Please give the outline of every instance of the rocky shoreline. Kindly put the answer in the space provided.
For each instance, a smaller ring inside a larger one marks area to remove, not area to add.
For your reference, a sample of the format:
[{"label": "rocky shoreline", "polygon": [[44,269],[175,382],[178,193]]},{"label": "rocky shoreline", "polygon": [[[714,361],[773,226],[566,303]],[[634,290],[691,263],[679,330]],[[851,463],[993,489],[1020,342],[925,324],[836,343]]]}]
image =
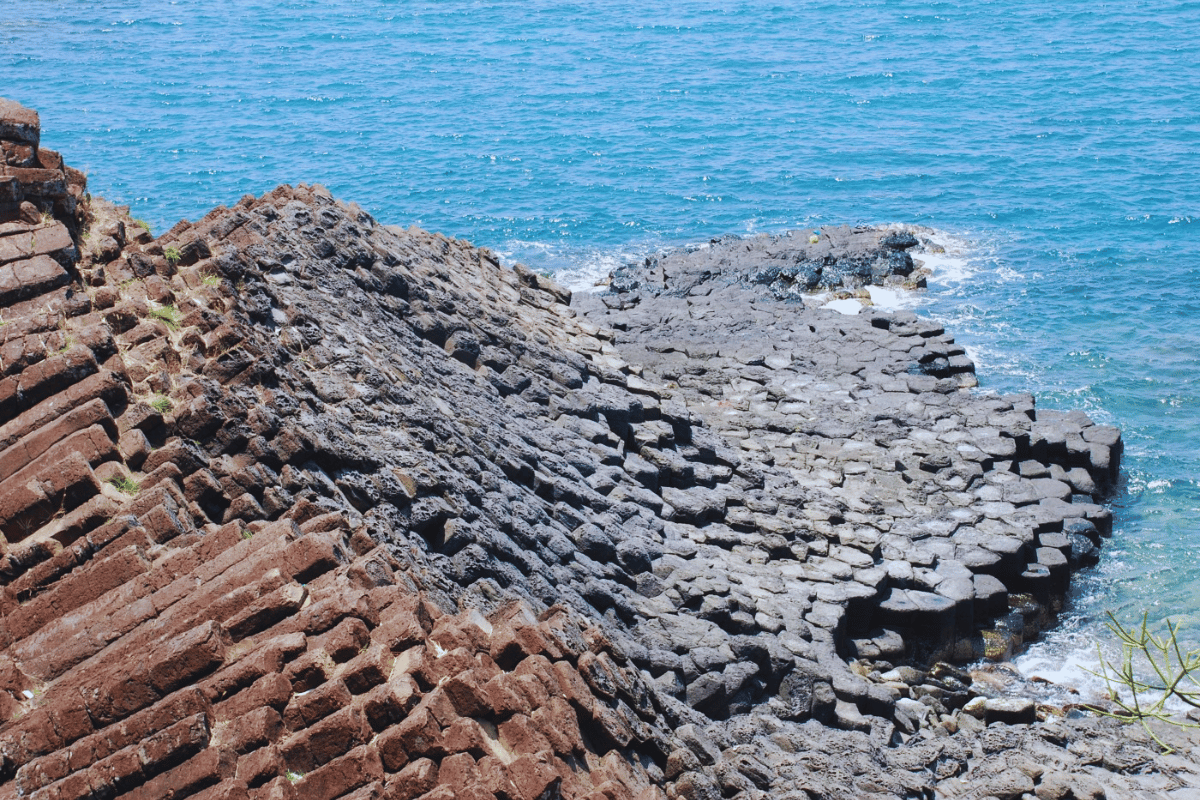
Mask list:
[{"label": "rocky shoreline", "polygon": [[[615,330],[614,345],[629,370],[683,402],[728,444],[763,479],[760,485],[736,486],[706,520],[704,540],[768,553],[765,572],[790,566],[789,582],[807,579],[817,626],[831,631],[840,653],[851,657],[926,662],[1001,659],[1047,624],[1061,607],[1071,569],[1095,562],[1103,537],[1111,536],[1111,513],[1099,504],[1116,483],[1122,446],[1118,429],[1095,425],[1085,414],[1036,411],[1032,395],[1000,397],[975,393],[974,365],[940,326],[907,312],[865,311],[853,317],[803,305],[791,273],[830,277],[846,293],[869,285],[911,281],[919,239],[910,231],[834,228],[809,241],[801,233],[715,241],[708,247],[670,253],[618,272],[608,294],[577,297],[575,306],[587,319]],[[696,516],[687,497],[676,495],[672,514]],[[793,598],[790,616],[805,617]]]},{"label": "rocky shoreline", "polygon": [[998,694],[961,667],[982,657],[1001,659],[1054,620],[1074,569],[1094,561],[1112,518],[1102,503],[1118,477],[1121,434],[1080,414],[1038,411],[1032,397],[979,394],[969,358],[937,324],[904,312],[845,315],[805,305],[814,287],[863,298],[866,285],[920,285],[921,231],[835,228],[799,235],[720,240],[617,270],[606,292],[574,296],[548,279],[456,239],[383,225],[319,187],[282,187],[152,237],[121,209],[86,196],[83,179],[40,145],[36,113],[0,103],[0,308],[0,582],[0,797],[440,798],[1185,797],[1200,781],[1187,738],[1177,756],[1161,756],[1139,730]]}]

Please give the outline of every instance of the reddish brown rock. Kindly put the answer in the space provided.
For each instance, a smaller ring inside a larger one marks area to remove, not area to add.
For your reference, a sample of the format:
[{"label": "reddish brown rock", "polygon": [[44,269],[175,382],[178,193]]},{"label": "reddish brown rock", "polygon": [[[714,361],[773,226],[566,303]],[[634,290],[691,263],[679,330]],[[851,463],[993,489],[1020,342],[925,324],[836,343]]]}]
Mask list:
[{"label": "reddish brown rock", "polygon": [[225,723],[219,737],[222,745],[241,755],[265,746],[278,739],[283,729],[283,721],[278,711],[270,706],[260,706]]},{"label": "reddish brown rock", "polygon": [[385,767],[389,772],[399,771],[412,758],[441,758],[444,754],[442,739],[442,728],[426,708],[417,708],[411,715],[379,736],[376,743]]},{"label": "reddish brown rock", "polygon": [[355,789],[382,779],[383,775],[382,765],[378,754],[374,748],[369,746],[360,746],[340,757],[329,762],[307,775],[295,785],[301,796],[318,800],[331,800],[346,794]]},{"label": "reddish brown rock", "polygon": [[0,98],[0,140],[6,140],[37,147],[40,139],[40,121],[37,112],[14,101],[4,98]]},{"label": "reddish brown rock", "polygon": [[197,755],[128,792],[125,796],[131,800],[168,800],[173,797],[194,794],[208,787],[216,785],[225,779],[234,777],[237,761],[230,752],[219,748],[206,748]]},{"label": "reddish brown rock", "polygon": [[393,800],[411,800],[425,794],[435,788],[438,778],[438,766],[434,761],[428,758],[421,758],[406,765],[395,775],[390,778],[386,785],[388,796]]},{"label": "reddish brown rock", "polygon": [[281,776],[270,781],[261,787],[251,790],[252,800],[300,800],[294,785],[295,778]]},{"label": "reddish brown rock", "polygon": [[576,710],[561,697],[555,696],[549,698],[546,704],[534,710],[531,716],[533,726],[549,743],[554,752],[564,755],[568,754],[581,755],[585,749]]},{"label": "reddish brown rock", "polygon": [[[248,252],[267,252],[261,221],[290,209],[312,215],[334,208],[323,189],[287,187],[182,225],[153,241],[121,208],[85,197],[83,176],[40,145],[36,113],[0,102],[0,561],[0,796],[249,799],[513,798],[582,793],[597,755],[584,749],[577,709],[592,709],[596,700],[573,666],[581,651],[578,621],[560,606],[541,620],[518,602],[487,616],[476,609],[447,614],[455,599],[365,519],[372,491],[389,491],[405,509],[445,492],[412,465],[360,479],[348,462],[330,460],[324,432],[296,423],[295,352],[283,357],[281,330],[263,339],[256,275],[225,272]],[[454,363],[481,363],[470,336],[448,334]],[[461,508],[434,510],[435,530],[456,536]],[[501,292],[511,275],[498,271],[488,277]],[[330,403],[345,389],[329,384]]]},{"label": "reddish brown rock", "polygon": [[238,759],[236,770],[236,777],[244,782],[250,787],[257,787],[280,775],[286,771],[286,766],[276,746],[272,745],[251,752]]},{"label": "reddish brown rock", "polygon": [[250,686],[214,706],[214,717],[218,720],[232,720],[242,716],[258,708],[267,707],[282,711],[292,694],[291,683],[280,673],[269,673],[258,679]]},{"label": "reddish brown rock", "polygon": [[557,770],[546,761],[532,755],[523,755],[507,766],[506,771],[515,790],[512,800],[536,800],[546,796],[562,783],[562,776],[558,774]]},{"label": "reddish brown rock", "polygon": [[215,622],[209,621],[201,624],[171,642],[162,654],[155,658],[151,673],[153,686],[160,694],[164,694],[186,683],[191,683],[212,671],[224,661],[226,647],[228,643],[227,637],[221,626]]},{"label": "reddish brown rock", "polygon": [[364,697],[363,708],[373,729],[379,732],[401,721],[419,702],[419,688],[416,683],[410,676],[400,675],[387,683],[374,688]]},{"label": "reddish brown rock", "polygon": [[215,786],[203,790],[192,796],[196,800],[249,800],[249,787],[244,781],[235,778],[226,780]]},{"label": "reddish brown rock", "polygon": [[342,681],[336,680],[324,684],[314,689],[294,695],[285,712],[285,719],[290,730],[298,730],[311,725],[337,711],[350,705],[353,697]]},{"label": "reddish brown rock", "polygon": [[458,713],[467,716],[486,716],[494,711],[486,692],[472,671],[465,670],[449,678],[443,686],[445,692]]},{"label": "reddish brown rock", "polygon": [[381,645],[375,645],[364,650],[357,656],[345,664],[340,673],[342,679],[353,695],[360,695],[385,682],[390,672],[394,660],[389,651]]},{"label": "reddish brown rock", "polygon": [[367,741],[372,734],[361,711],[354,708],[343,708],[313,725],[294,734],[280,745],[282,755],[291,769],[306,773],[342,755],[352,748]]},{"label": "reddish brown rock", "polygon": [[434,650],[426,649],[425,656],[419,669],[415,673],[422,682],[428,685],[439,685],[453,677],[475,666],[475,653],[467,648],[461,647],[447,652],[443,650],[439,653],[440,646],[435,645]]},{"label": "reddish brown rock", "polygon": [[395,653],[418,644],[423,644],[432,628],[433,621],[428,604],[415,595],[401,599],[390,606],[381,619],[379,629],[376,633],[376,638]]},{"label": "reddish brown rock", "polygon": [[481,757],[493,750],[492,739],[477,720],[463,717],[454,721],[443,730],[442,737],[443,748],[450,753],[468,753],[475,757]]},{"label": "reddish brown rock", "polygon": [[352,659],[367,648],[371,640],[371,633],[365,622],[357,617],[350,617],[343,620],[326,634],[312,638],[310,647],[323,649],[333,661],[340,663]]}]

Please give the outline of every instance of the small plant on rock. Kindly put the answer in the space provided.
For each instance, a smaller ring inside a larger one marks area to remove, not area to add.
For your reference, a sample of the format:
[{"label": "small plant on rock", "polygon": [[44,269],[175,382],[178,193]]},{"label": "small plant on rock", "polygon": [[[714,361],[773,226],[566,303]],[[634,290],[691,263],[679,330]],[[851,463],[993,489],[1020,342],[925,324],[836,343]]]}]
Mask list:
[{"label": "small plant on rock", "polygon": [[140,484],[127,476],[118,476],[110,479],[108,482],[121,492],[125,494],[134,495],[140,490]]},{"label": "small plant on rock", "polygon": [[286,779],[290,782],[295,783],[303,778],[305,776],[301,773],[297,772],[293,770],[288,770],[285,774]]},{"label": "small plant on rock", "polygon": [[135,226],[144,229],[147,233],[151,232],[150,224],[143,219],[139,218],[133,218],[132,221]]},{"label": "small plant on rock", "polygon": [[171,400],[164,395],[157,395],[149,404],[153,409],[162,414],[169,413],[173,408],[173,404]]},{"label": "small plant on rock", "polygon": [[173,266],[181,260],[182,255],[180,249],[174,246],[169,246],[164,249],[163,255],[167,262]]},{"label": "small plant on rock", "polygon": [[[1200,726],[1182,720],[1167,707],[1172,701],[1200,710],[1200,649],[1184,650],[1178,639],[1180,624],[1167,620],[1167,633],[1160,638],[1149,631],[1148,614],[1144,614],[1140,626],[1124,627],[1110,610],[1107,626],[1121,644],[1122,652],[1119,665],[1108,661],[1098,647],[1099,670],[1092,673],[1105,681],[1113,708],[1090,707],[1092,711],[1126,722],[1139,722],[1152,739],[1168,754],[1174,751],[1149,728],[1150,721],[1155,720],[1183,728],[1196,729]],[[1146,664],[1152,677],[1140,678],[1135,667]]]},{"label": "small plant on rock", "polygon": [[221,284],[221,277],[215,274],[206,274],[202,276],[202,284],[207,287],[215,287]]},{"label": "small plant on rock", "polygon": [[65,314],[59,321],[57,329],[61,336],[61,343],[55,352],[61,353],[65,352],[71,348],[75,343],[75,338],[68,329]]},{"label": "small plant on rock", "polygon": [[162,322],[171,330],[178,330],[180,326],[181,313],[174,305],[165,305],[151,309],[150,316]]}]

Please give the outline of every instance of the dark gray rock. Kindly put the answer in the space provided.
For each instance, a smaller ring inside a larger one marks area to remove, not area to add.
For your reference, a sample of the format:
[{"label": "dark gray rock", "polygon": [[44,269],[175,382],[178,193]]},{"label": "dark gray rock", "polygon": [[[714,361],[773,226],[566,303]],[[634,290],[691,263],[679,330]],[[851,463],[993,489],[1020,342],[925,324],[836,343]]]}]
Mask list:
[{"label": "dark gray rock", "polygon": [[[770,796],[919,796],[966,768],[971,742],[936,734],[939,748],[901,765],[906,746],[921,747],[966,694],[948,679],[921,683],[926,714],[896,714],[898,689],[849,653],[891,660],[946,658],[983,623],[1007,610],[1008,590],[1032,589],[1047,602],[1066,587],[1048,579],[1085,559],[1081,540],[1096,543],[1112,519],[1089,498],[1114,484],[1120,436],[1077,416],[1036,415],[1031,398],[974,395],[969,359],[940,326],[907,313],[840,316],[801,299],[810,288],[917,283],[925,232],[829,227],[811,244],[807,234],[723,240],[619,269],[605,295],[570,294],[526,269],[502,269],[493,255],[453,239],[380,226],[317,190],[297,189],[241,209],[240,238],[208,255],[227,283],[242,283],[259,368],[270,370],[271,421],[247,405],[238,424],[205,440],[210,455],[238,459],[256,436],[269,448],[278,488],[322,511],[342,510],[393,551],[414,584],[451,605],[492,610],[520,600],[538,613],[559,602],[574,608],[604,633],[596,641],[576,644],[646,671],[645,684],[623,683],[597,659],[590,679],[630,738],[630,756],[673,775],[676,796],[763,792]],[[1014,636],[1031,633],[1043,616],[1036,609],[1011,621]],[[283,513],[263,493],[264,514]]]}]

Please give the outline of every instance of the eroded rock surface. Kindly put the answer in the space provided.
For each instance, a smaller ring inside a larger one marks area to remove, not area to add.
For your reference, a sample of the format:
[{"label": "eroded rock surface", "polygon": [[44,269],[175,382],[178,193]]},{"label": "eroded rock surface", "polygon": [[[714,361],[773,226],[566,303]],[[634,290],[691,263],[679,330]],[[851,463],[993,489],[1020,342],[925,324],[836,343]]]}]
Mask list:
[{"label": "eroded rock surface", "polygon": [[[914,235],[889,231],[826,231],[817,243],[771,243],[776,263],[723,273],[719,248],[667,256],[622,272],[614,293],[580,299],[527,269],[502,267],[492,253],[439,235],[384,226],[318,187],[283,187],[152,238],[120,209],[105,204],[28,178],[0,210],[0,279],[8,269],[0,369],[0,798],[164,797],[345,798],[920,797],[1082,793],[1103,775],[1110,795],[1191,786],[1192,761],[1166,762],[1132,734],[1113,763],[1093,758],[1117,734],[1091,719],[1035,726],[976,702],[970,674],[936,662],[1007,648],[1045,623],[1064,591],[1071,563],[1091,559],[1110,518],[1099,502],[1117,472],[1120,434],[1078,415],[1035,413],[1031,398],[974,395],[969,362],[937,326],[906,315],[841,317],[796,303],[801,271],[821,265],[819,284],[912,281]],[[5,157],[25,164],[38,141],[36,114],[8,104],[0,108]],[[1013,753],[1054,746],[1036,775]]]}]

